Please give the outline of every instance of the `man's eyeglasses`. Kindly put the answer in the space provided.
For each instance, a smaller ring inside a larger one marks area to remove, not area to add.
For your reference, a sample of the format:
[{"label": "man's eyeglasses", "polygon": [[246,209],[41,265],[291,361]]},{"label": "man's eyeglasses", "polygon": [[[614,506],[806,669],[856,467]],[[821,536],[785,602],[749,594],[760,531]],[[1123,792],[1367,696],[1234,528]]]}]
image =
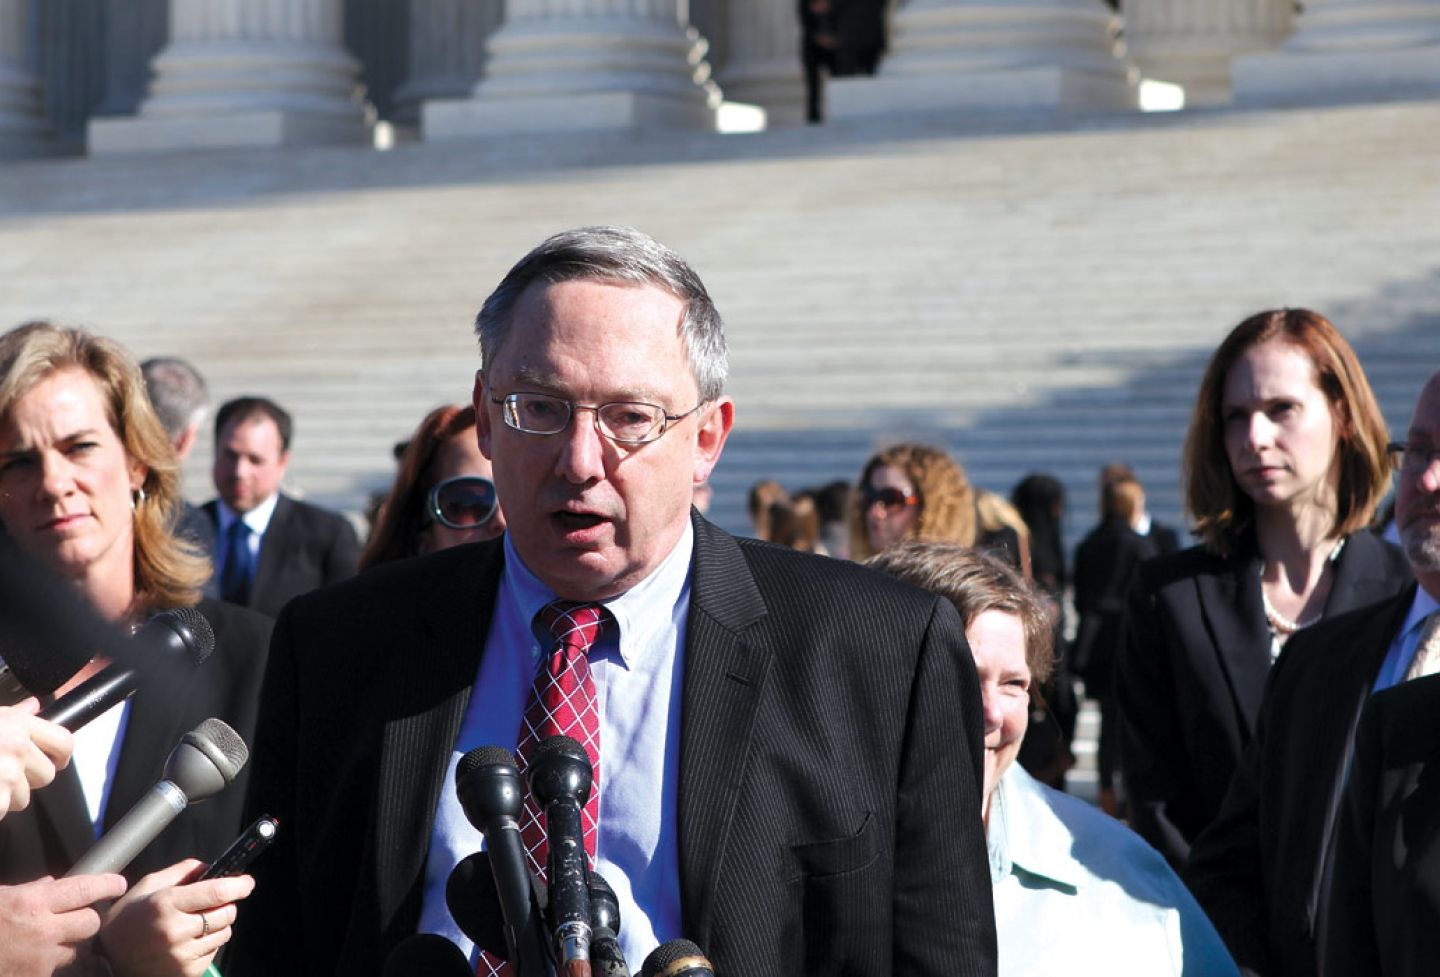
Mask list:
[{"label": "man's eyeglasses", "polygon": [[510,428],[529,434],[552,435],[564,431],[577,411],[590,411],[594,413],[597,428],[602,435],[611,440],[625,445],[639,445],[658,440],[672,424],[696,412],[704,402],[681,414],[667,414],[662,407],[646,403],[613,402],[595,406],[578,405],[558,397],[535,393],[514,393],[502,398],[491,398],[493,403],[501,406],[503,419]]},{"label": "man's eyeglasses", "polygon": [[432,487],[428,495],[427,514],[442,525],[457,530],[471,529],[484,525],[493,517],[498,508],[498,495],[494,484],[491,480],[477,476],[458,476],[443,481]]},{"label": "man's eyeglasses", "polygon": [[1393,467],[1397,470],[1409,474],[1414,474],[1425,470],[1431,463],[1440,458],[1440,447],[1411,442],[1393,442],[1386,445]]},{"label": "man's eyeglasses", "polygon": [[861,490],[863,503],[866,510],[878,503],[888,511],[894,511],[918,504],[920,498],[914,493],[907,494],[896,488],[891,487],[875,488],[865,484]]}]

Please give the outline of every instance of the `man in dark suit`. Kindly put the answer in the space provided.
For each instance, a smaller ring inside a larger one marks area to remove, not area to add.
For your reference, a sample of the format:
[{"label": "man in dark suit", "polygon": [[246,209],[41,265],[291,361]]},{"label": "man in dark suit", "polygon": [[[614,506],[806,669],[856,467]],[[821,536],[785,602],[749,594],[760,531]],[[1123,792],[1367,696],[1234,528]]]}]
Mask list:
[{"label": "man in dark suit", "polygon": [[219,498],[202,507],[215,527],[218,540],[217,566],[222,598],[274,617],[291,598],[356,574],[360,548],[354,529],[343,516],[285,496],[278,490],[288,467],[293,426],[289,413],[267,398],[243,397],[226,402],[216,415],[213,478]]},{"label": "man in dark suit", "polygon": [[1424,586],[1409,585],[1392,598],[1325,620],[1294,635],[1276,664],[1267,683],[1255,735],[1235,773],[1216,821],[1197,839],[1185,877],[1242,968],[1259,975],[1372,974],[1378,971],[1330,967],[1317,952],[1317,938],[1355,910],[1330,911],[1327,896],[1343,789],[1350,766],[1356,723],[1371,693],[1405,681],[1415,658],[1424,619],[1435,609],[1440,579],[1431,575],[1424,561],[1432,556],[1440,568],[1440,468],[1410,463],[1410,455],[1431,452],[1440,432],[1440,376],[1434,376],[1421,393],[1411,426],[1410,442],[1427,448],[1406,448],[1397,491],[1397,521],[1406,535],[1406,559]]},{"label": "man in dark suit", "polygon": [[[468,948],[444,903],[450,868],[481,844],[454,801],[454,764],[467,749],[491,743],[527,750],[518,729],[550,672],[573,668],[597,738],[598,826],[593,861],[621,901],[621,943],[633,967],[654,945],[683,935],[701,945],[719,974],[772,977],[806,974],[959,975],[995,973],[993,914],[980,808],[982,730],[976,679],[959,618],[947,603],[854,566],[727,535],[691,509],[693,486],[711,475],[733,423],[733,403],[722,393],[727,359],[721,322],[698,276],[672,252],[628,228],[589,228],[557,234],[520,260],[486,302],[477,320],[484,365],[474,384],[478,437],[506,506],[506,536],[376,568],[348,583],[293,602],[278,621],[254,762],[250,809],[272,811],[288,828],[257,868],[257,889],[242,915],[227,977],[378,973],[390,948],[415,931],[440,933]],[[556,607],[599,623],[592,647],[573,656],[534,623]]]},{"label": "man in dark suit", "polygon": [[1357,732],[1351,779],[1347,785],[1337,830],[1332,884],[1322,920],[1321,962],[1326,974],[1430,975],[1440,971],[1440,477],[1440,375],[1436,373],[1424,389],[1400,456],[1400,476],[1396,496],[1396,525],[1419,587],[1398,632],[1402,639],[1414,633],[1415,648],[1405,674],[1414,679],[1376,695],[1366,707]]}]

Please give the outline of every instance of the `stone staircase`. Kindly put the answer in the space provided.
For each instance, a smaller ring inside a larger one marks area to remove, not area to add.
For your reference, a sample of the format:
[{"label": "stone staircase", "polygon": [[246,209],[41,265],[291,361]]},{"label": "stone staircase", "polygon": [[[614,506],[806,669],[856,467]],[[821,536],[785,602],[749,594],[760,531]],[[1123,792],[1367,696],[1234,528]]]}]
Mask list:
[{"label": "stone staircase", "polygon": [[[738,426],[715,478],[715,519],[744,532],[744,494],[754,480],[772,476],[795,488],[853,476],[876,445],[899,438],[933,439],[954,449],[978,484],[1005,492],[1028,471],[1054,472],[1071,490],[1071,542],[1094,520],[1094,471],[1107,460],[1129,459],[1149,486],[1154,514],[1181,523],[1177,462],[1196,383],[1213,344],[1247,313],[1281,304],[1309,305],[1331,315],[1358,347],[1393,429],[1402,430],[1419,384],[1440,362],[1440,102],[1324,109],[1083,118],[913,117],[741,136],[662,133],[400,147],[388,152],[327,149],[17,163],[0,167],[0,324],[44,316],[115,335],[142,356],[177,352],[206,372],[216,398],[263,391],[293,409],[298,431],[290,480],[308,498],[355,512],[391,478],[390,449],[437,402],[466,400],[478,357],[469,324],[484,297],[514,260],[551,231],[581,223],[620,222],[642,227],[689,258],[706,280],[729,325]],[[207,440],[186,477],[191,496],[209,496]]]}]

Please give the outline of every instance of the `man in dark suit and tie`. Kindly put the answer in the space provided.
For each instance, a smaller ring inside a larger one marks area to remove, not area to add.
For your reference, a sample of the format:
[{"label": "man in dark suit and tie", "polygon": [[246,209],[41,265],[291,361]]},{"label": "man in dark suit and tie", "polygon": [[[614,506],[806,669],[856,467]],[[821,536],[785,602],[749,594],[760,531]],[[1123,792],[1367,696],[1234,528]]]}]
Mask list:
[{"label": "man in dark suit and tie", "polygon": [[1357,752],[1356,726],[1371,694],[1398,685],[1426,670],[1426,626],[1440,607],[1440,466],[1435,455],[1440,435],[1440,376],[1437,372],[1421,391],[1404,448],[1392,450],[1399,472],[1395,511],[1408,563],[1417,580],[1389,599],[1328,619],[1295,635],[1270,673],[1254,739],[1236,771],[1218,818],[1197,840],[1184,876],[1243,969],[1258,975],[1379,974],[1379,969],[1334,964],[1321,940],[1333,929],[1369,924],[1368,910],[1348,896],[1338,902],[1329,897],[1332,873],[1340,873],[1338,851],[1346,832],[1337,828],[1353,752],[1356,774],[1369,749]]},{"label": "man in dark suit and tie", "polygon": [[947,603],[854,566],[730,536],[692,511],[692,491],[716,465],[733,422],[722,323],[697,275],[672,252],[633,229],[592,227],[555,235],[517,263],[477,316],[484,365],[473,387],[480,449],[491,459],[508,520],[506,536],[376,568],[350,582],[296,601],[279,617],[255,750],[250,809],[274,813],[288,827],[256,867],[257,889],[242,915],[226,977],[378,974],[390,949],[414,932],[439,933],[470,949],[445,906],[444,885],[453,865],[482,845],[455,802],[455,763],[468,749],[487,744],[521,748],[552,731],[537,709],[560,686],[581,706],[567,720],[595,763],[598,799],[586,812],[586,854],[618,894],[622,947],[633,968],[655,945],[683,936],[699,944],[722,976],[864,975],[868,977],[994,974],[996,963],[989,877],[980,811],[983,733],[976,678],[958,617]]},{"label": "man in dark suit and tie", "polygon": [[1337,829],[1332,884],[1321,925],[1323,973],[1406,977],[1440,973],[1440,375],[1438,371],[1424,388],[1404,443],[1398,451],[1400,474],[1396,496],[1395,523],[1419,587],[1398,634],[1414,647],[1405,674],[1411,680],[1376,695],[1367,706],[1357,732],[1353,765]]},{"label": "man in dark suit and tie", "polygon": [[288,467],[293,426],[289,413],[271,400],[259,397],[242,397],[224,403],[216,415],[213,478],[219,498],[202,507],[216,528],[218,543],[217,564],[221,596],[225,600],[274,616],[294,597],[355,575],[359,557],[359,543],[353,528],[343,516],[288,497],[278,490]]}]

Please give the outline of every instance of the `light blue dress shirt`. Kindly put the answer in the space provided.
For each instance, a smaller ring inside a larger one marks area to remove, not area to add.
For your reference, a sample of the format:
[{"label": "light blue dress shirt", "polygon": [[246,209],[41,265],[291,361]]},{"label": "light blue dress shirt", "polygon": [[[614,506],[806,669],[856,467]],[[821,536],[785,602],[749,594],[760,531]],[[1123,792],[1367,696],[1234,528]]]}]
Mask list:
[{"label": "light blue dress shirt", "polygon": [[1160,854],[1118,821],[1082,801],[1042,785],[1015,762],[1003,776],[992,799],[987,834],[997,930],[999,977],[1052,977],[1057,974],[1103,974],[1107,977],[1165,977],[1231,977],[1239,972],[1211,922]]},{"label": "light blue dress shirt", "polygon": [[[589,654],[600,708],[601,740],[600,801],[596,869],[617,892],[621,918],[620,946],[634,971],[655,946],[680,936],[679,866],[675,819],[678,776],[680,699],[684,639],[688,617],[693,530],[688,523],[675,549],[653,573],[622,596],[603,602],[615,619]],[[557,596],[527,569],[506,535],[505,562],[479,672],[443,786],[427,860],[424,901],[418,931],[447,936],[475,960],[475,949],[449,916],[444,895],[446,881],[455,864],[484,847],[483,836],[467,821],[455,795],[455,770],[460,758],[473,747],[493,745],[514,749],[521,720],[539,663],[553,640],[535,626],[535,615]]]},{"label": "light blue dress shirt", "polygon": [[1418,647],[1423,620],[1440,608],[1440,603],[1423,588],[1417,586],[1416,594],[1406,618],[1390,646],[1378,672],[1372,691],[1377,692],[1400,683],[1404,678]]}]

